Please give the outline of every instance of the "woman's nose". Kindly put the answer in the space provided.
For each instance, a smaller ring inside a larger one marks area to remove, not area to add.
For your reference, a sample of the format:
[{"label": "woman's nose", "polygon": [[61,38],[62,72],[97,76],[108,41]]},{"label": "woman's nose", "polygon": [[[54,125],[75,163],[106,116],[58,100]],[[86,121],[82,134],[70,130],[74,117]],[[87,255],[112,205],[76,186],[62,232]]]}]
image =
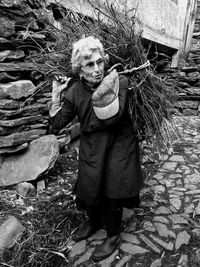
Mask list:
[{"label": "woman's nose", "polygon": [[99,67],[98,63],[95,62],[94,65],[94,70],[95,72],[99,72],[100,71],[100,67]]}]

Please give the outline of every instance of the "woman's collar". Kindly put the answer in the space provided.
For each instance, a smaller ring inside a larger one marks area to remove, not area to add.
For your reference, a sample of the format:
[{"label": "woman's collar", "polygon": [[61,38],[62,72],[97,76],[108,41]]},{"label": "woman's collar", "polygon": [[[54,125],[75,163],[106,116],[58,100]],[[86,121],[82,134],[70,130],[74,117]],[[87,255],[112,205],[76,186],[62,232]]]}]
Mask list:
[{"label": "woman's collar", "polygon": [[93,85],[92,85],[83,78],[82,77],[81,81],[86,89],[92,92],[96,90],[96,89],[100,84],[102,82],[97,83]]}]

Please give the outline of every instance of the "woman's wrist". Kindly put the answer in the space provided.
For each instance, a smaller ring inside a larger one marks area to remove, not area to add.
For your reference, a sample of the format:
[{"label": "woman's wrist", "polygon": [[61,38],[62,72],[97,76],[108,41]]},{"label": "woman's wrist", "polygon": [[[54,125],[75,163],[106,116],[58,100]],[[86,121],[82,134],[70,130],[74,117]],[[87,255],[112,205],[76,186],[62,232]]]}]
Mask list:
[{"label": "woman's wrist", "polygon": [[60,106],[60,100],[52,100],[51,103],[57,105],[59,104]]},{"label": "woman's wrist", "polygon": [[60,103],[60,95],[53,95],[52,93],[52,102],[58,102],[59,101]]}]

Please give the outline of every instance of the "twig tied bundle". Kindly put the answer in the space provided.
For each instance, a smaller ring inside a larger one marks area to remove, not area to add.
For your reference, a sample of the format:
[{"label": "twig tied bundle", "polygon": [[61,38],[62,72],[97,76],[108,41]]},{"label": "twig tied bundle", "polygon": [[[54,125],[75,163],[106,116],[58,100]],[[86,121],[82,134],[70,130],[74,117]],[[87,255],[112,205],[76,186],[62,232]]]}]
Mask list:
[{"label": "twig tied bundle", "polygon": [[91,35],[95,36],[101,40],[104,46],[106,52],[110,58],[109,68],[115,65],[119,73],[126,75],[129,80],[129,112],[135,129],[140,139],[156,140],[157,144],[161,143],[168,147],[170,144],[169,130],[174,128],[171,122],[171,115],[170,111],[176,98],[175,90],[173,90],[173,86],[167,83],[157,75],[153,67],[149,64],[148,57],[141,41],[141,31],[136,33],[136,16],[130,17],[131,12],[134,13],[133,9],[128,11],[125,8],[124,15],[121,9],[119,14],[107,0],[103,10],[91,3],[90,3],[97,14],[97,19],[92,19],[69,10],[65,10],[65,15],[61,21],[62,27],[61,31],[49,24],[47,30],[53,38],[53,47],[52,51],[44,51],[40,57],[40,63],[43,58],[48,70],[49,77],[58,72],[71,76],[71,67],[70,63],[72,43],[82,37]]},{"label": "twig tied bundle", "polygon": [[152,66],[149,66],[148,56],[142,44],[141,32],[135,30],[139,23],[135,16],[130,17],[130,13],[126,8],[124,12],[118,13],[107,1],[106,12],[104,12],[100,9],[96,8],[100,14],[107,16],[108,22],[101,34],[102,40],[108,54],[110,55],[111,63],[119,66],[123,66],[123,70],[118,72],[129,77],[129,112],[138,135],[140,139],[156,140],[158,145],[161,143],[168,147],[171,146],[169,130],[174,129],[174,127],[171,120],[173,104],[177,99],[176,93],[172,85],[166,82],[157,75]]}]

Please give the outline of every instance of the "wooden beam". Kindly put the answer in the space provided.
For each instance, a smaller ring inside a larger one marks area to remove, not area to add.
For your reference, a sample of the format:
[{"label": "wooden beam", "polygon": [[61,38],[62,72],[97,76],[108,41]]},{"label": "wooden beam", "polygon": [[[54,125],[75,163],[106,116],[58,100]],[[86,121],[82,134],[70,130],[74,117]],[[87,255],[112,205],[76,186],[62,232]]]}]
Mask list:
[{"label": "wooden beam", "polygon": [[181,51],[182,56],[186,61],[187,59],[191,48],[191,44],[193,35],[194,26],[196,17],[197,5],[197,0],[188,0],[188,5],[185,22],[185,29],[183,33],[183,43]]}]

